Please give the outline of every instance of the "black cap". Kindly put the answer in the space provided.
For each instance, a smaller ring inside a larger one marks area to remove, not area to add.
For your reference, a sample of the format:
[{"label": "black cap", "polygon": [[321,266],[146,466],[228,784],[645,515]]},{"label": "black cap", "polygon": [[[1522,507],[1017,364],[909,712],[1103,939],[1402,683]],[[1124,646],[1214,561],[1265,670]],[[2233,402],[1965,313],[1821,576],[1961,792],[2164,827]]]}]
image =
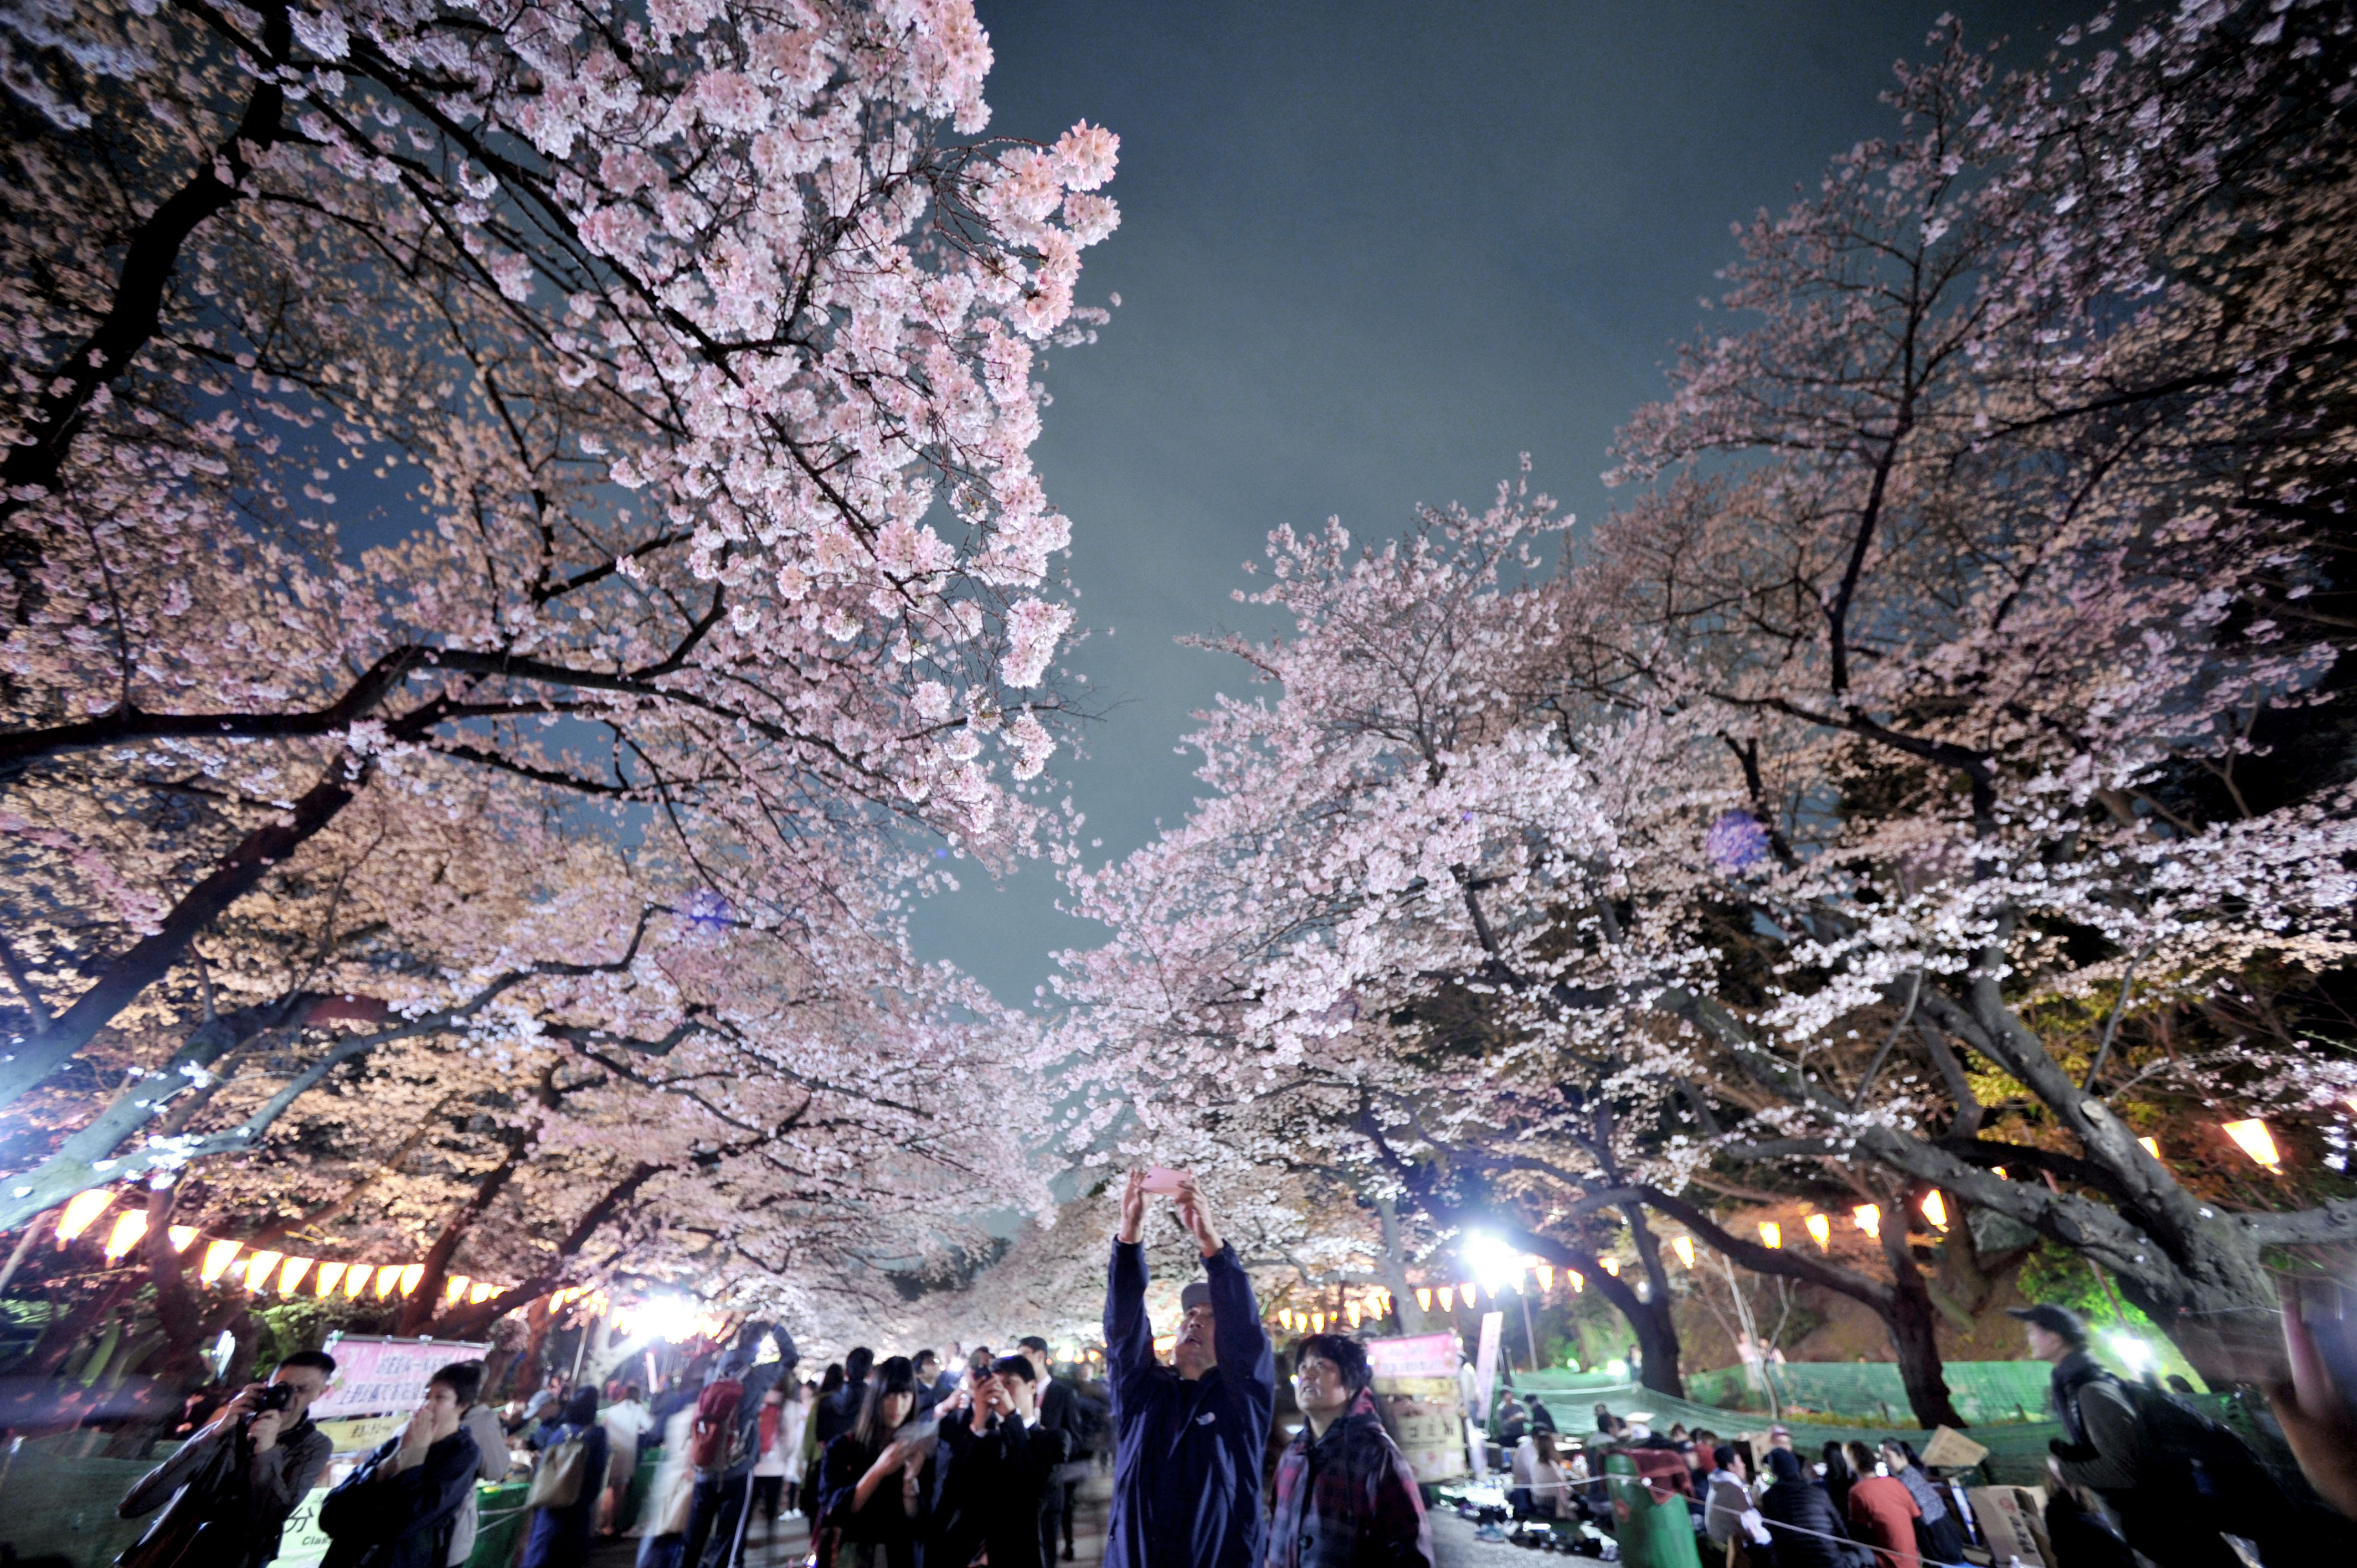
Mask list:
[{"label": "black cap", "polygon": [[2067,1308],[2055,1304],[2039,1304],[2030,1306],[2006,1308],[2007,1316],[2041,1327],[2058,1336],[2075,1348],[2083,1347],[2087,1342],[2087,1333],[2083,1323],[2077,1314]]}]

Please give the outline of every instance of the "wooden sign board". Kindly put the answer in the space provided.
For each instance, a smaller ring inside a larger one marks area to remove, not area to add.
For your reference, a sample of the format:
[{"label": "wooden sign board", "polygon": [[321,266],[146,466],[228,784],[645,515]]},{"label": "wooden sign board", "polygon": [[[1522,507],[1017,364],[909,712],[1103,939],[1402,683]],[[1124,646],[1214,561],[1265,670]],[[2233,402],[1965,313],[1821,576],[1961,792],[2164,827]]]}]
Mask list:
[{"label": "wooden sign board", "polygon": [[1979,1464],[1988,1452],[1987,1448],[1945,1424],[1935,1428],[1933,1436],[1921,1453],[1921,1462],[1926,1467],[1950,1469],[1969,1468]]}]

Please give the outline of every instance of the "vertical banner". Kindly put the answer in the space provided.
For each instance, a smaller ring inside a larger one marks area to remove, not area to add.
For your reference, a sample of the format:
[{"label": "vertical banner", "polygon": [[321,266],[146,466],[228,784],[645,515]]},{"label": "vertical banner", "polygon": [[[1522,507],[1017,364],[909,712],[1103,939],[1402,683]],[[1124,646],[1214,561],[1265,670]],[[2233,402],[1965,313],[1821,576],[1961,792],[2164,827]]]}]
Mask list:
[{"label": "vertical banner", "polygon": [[1481,1316],[1475,1370],[1478,1401],[1476,1410],[1467,1416],[1476,1477],[1487,1477],[1488,1422],[1494,1405],[1503,1316],[1502,1311],[1491,1311]]}]

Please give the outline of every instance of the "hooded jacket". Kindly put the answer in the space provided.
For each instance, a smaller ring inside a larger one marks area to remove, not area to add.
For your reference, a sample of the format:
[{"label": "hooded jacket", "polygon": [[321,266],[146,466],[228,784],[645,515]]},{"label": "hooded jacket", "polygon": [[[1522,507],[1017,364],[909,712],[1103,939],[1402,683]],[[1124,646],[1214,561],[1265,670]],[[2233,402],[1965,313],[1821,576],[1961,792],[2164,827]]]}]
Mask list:
[{"label": "hooded jacket", "polygon": [[1362,1391],[1315,1441],[1307,1423],[1280,1456],[1276,1471],[1266,1568],[1432,1568],[1435,1559],[1429,1526],[1414,1474],[1378,1416],[1371,1391]]},{"label": "hooded jacket", "polygon": [[1261,1507],[1262,1465],[1275,1408],[1275,1367],[1248,1279],[1229,1246],[1203,1261],[1214,1317],[1215,1368],[1191,1382],[1156,1359],[1144,1299],[1148,1276],[1141,1244],[1114,1241],[1112,1251],[1103,1326],[1114,1417],[1119,1434],[1104,1568],[1259,1568],[1265,1542]]}]

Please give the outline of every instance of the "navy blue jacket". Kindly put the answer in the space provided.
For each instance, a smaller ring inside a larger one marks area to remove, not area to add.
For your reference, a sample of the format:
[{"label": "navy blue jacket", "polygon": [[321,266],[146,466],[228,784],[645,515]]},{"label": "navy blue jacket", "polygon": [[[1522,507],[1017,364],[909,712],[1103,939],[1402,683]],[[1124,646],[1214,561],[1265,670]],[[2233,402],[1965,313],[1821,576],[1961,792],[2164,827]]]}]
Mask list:
[{"label": "navy blue jacket", "polygon": [[1275,1360],[1246,1276],[1230,1247],[1203,1261],[1214,1315],[1214,1345],[1219,1366],[1191,1382],[1156,1359],[1144,1299],[1147,1278],[1142,1245],[1114,1242],[1103,1324],[1117,1439],[1111,1520],[1103,1568],[1259,1568],[1265,1547],[1261,1474],[1275,1407]]}]

